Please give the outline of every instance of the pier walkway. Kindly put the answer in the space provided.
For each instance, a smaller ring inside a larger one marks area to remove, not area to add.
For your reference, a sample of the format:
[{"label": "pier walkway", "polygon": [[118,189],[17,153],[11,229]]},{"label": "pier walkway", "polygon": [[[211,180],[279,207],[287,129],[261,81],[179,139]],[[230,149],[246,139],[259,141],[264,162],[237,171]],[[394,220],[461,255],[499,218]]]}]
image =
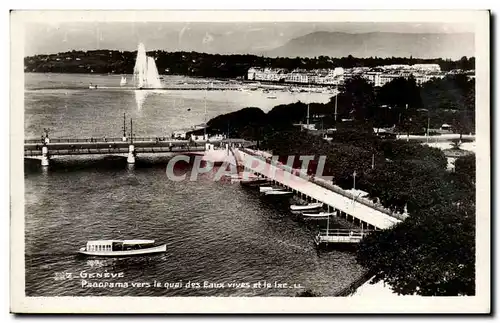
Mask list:
[{"label": "pier walkway", "polygon": [[253,150],[244,148],[234,149],[234,152],[238,165],[243,166],[246,171],[259,174],[269,179],[274,183],[287,189],[311,202],[319,202],[324,204],[328,212],[338,210],[338,215],[359,223],[362,229],[387,229],[404,220],[405,216],[393,213],[389,210],[383,208],[379,205],[359,198],[340,188],[319,179],[313,179],[307,175],[280,163],[267,158],[260,152]]}]

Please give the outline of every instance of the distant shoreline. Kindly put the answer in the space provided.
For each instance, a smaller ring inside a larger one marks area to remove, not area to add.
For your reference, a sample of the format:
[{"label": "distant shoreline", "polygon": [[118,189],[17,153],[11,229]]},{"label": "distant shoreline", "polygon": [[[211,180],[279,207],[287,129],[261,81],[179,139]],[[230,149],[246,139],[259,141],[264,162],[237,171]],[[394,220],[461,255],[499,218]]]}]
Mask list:
[{"label": "distant shoreline", "polygon": [[[178,74],[160,74],[160,78],[168,76],[188,77],[189,78],[196,79],[211,80],[233,84],[258,84],[264,87],[264,86],[268,85],[276,89],[281,89],[285,87],[304,87],[306,88],[310,86],[321,88],[333,88],[337,87],[329,84],[306,83],[294,82],[281,82],[269,81],[253,80],[230,78],[224,78],[220,77],[216,78],[212,77],[195,76]],[[133,73],[129,74],[123,73],[94,73],[86,72],[88,73],[80,72],[37,72],[25,71],[24,74],[51,74],[58,75],[62,74],[73,75],[82,75],[105,76],[114,76],[133,75]],[[210,87],[208,89],[206,87],[192,88],[192,90],[224,90],[224,88]],[[158,90],[189,90],[189,88],[173,88],[163,87]],[[227,90],[239,90],[239,88],[227,88]],[[129,87],[117,87],[115,88],[133,89]]]}]

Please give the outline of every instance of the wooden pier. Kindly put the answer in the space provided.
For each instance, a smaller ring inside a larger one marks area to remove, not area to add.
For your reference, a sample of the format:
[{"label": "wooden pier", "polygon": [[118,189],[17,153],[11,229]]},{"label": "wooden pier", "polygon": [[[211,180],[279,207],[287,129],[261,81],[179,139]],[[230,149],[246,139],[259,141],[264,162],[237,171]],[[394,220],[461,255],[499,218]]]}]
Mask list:
[{"label": "wooden pier", "polygon": [[[404,220],[402,216],[394,213],[370,201],[362,200],[338,187],[334,187],[330,184],[328,185],[300,172],[300,170],[294,169],[280,163],[264,156],[259,151],[243,148],[233,149],[238,166],[248,172],[260,175],[270,180],[273,185],[286,189],[305,201],[313,203],[318,202],[323,204],[326,212],[332,212],[337,211],[337,216],[352,222],[360,227],[364,231],[390,228]],[[354,241],[357,239],[351,237],[350,239]],[[333,238],[325,238],[328,240]]]}]

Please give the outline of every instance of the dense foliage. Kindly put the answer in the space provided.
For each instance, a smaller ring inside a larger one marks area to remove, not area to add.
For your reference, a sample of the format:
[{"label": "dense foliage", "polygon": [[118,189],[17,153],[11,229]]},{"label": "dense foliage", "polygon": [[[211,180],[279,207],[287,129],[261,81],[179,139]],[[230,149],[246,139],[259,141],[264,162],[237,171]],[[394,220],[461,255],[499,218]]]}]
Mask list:
[{"label": "dense foliage", "polygon": [[[357,67],[375,67],[380,65],[434,63],[439,64],[443,72],[456,69],[471,70],[475,68],[475,59],[464,57],[457,61],[438,59],[397,58],[393,57],[389,58],[372,57],[368,58],[356,58],[351,56],[340,58],[321,56],[314,58],[294,58],[280,57],[274,58],[252,55],[242,55],[238,54],[228,55],[211,54],[194,52],[168,52],[156,50],[148,52],[148,56],[154,57],[160,74],[173,74],[208,77],[233,78],[244,77],[250,67],[264,67],[285,68],[290,70],[298,68],[311,69],[342,67],[346,68]],[[137,52],[109,50],[93,50],[91,51],[76,51],[47,55],[36,55],[25,58],[25,71],[30,72],[86,73],[106,73],[129,74],[133,72]]]},{"label": "dense foliage", "polygon": [[372,234],[367,237],[361,242],[358,253],[358,261],[376,273],[375,282],[382,279],[391,286],[395,292],[403,295],[416,294],[427,296],[442,296],[475,295],[475,205],[471,204],[459,205],[444,203],[432,205],[428,208],[415,210],[408,219],[393,228]]},{"label": "dense foliage", "polygon": [[375,282],[381,279],[390,284],[394,291],[401,294],[438,295],[448,296],[461,295],[475,295],[475,155],[457,158],[455,173],[444,173],[438,169],[428,170],[408,168],[391,172],[391,180],[389,184],[383,177],[376,179],[379,192],[374,194],[390,194],[397,204],[401,204],[401,197],[406,198],[410,217],[391,229],[373,233],[362,241],[358,253],[358,261],[373,271],[376,275]]},{"label": "dense foliage", "polygon": [[[376,275],[375,282],[382,279],[392,287],[395,292],[402,294],[441,295],[475,295],[475,179],[474,156],[461,157],[457,161],[457,172],[451,173],[445,170],[446,160],[441,150],[409,142],[386,140],[370,137],[353,139],[344,142],[340,136],[331,143],[327,143],[319,137],[300,130],[288,130],[269,137],[263,144],[274,153],[282,156],[295,155],[325,155],[327,159],[324,175],[333,175],[333,181],[345,189],[353,188],[353,171],[357,171],[356,188],[368,192],[370,196],[388,208],[400,212],[407,211],[410,216],[400,224],[390,229],[372,233],[360,244],[357,256],[359,262]],[[315,169],[308,169],[314,173]]]},{"label": "dense foliage", "polygon": [[[427,128],[438,128],[445,123],[449,123],[460,133],[474,132],[475,114],[475,83],[474,79],[469,80],[465,74],[448,75],[441,79],[433,79],[419,86],[413,77],[406,79],[402,77],[394,80],[377,89],[372,86],[364,78],[356,77],[346,81],[345,90],[337,97],[337,110],[338,116],[337,120],[353,118],[359,122],[368,123],[375,127],[386,127],[397,126],[397,130],[401,132],[417,133],[424,134]],[[330,108],[330,114],[333,114],[334,108]]]}]

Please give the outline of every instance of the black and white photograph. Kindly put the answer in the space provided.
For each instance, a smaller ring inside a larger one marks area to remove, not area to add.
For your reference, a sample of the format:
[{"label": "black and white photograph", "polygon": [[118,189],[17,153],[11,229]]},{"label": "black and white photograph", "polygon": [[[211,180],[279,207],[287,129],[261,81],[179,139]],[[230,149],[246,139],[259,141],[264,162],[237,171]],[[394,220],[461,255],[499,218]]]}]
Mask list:
[{"label": "black and white photograph", "polygon": [[11,244],[11,311],[17,313],[312,313],[418,312],[427,313],[488,313],[490,309],[490,166],[489,11],[358,11],[265,11],[15,11],[11,12]]}]

